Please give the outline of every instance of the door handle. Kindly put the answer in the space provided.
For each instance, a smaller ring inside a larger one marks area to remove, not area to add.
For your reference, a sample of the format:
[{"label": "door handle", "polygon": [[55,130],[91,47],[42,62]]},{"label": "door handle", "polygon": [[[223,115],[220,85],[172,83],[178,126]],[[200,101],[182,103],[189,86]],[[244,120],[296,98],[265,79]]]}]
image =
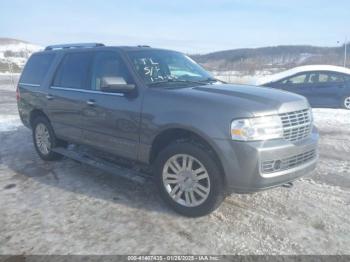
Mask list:
[{"label": "door handle", "polygon": [[90,99],[86,101],[87,105],[92,106],[96,105],[95,104],[95,101],[91,99]]},{"label": "door handle", "polygon": [[50,94],[47,94],[46,96],[47,100],[53,100],[54,96]]}]

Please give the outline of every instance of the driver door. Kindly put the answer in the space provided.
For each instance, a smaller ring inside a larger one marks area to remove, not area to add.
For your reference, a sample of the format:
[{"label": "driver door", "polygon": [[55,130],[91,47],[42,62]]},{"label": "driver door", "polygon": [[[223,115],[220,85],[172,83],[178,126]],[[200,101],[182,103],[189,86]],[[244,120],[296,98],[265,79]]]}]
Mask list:
[{"label": "driver door", "polygon": [[113,154],[131,159],[137,159],[139,139],[141,100],[135,89],[131,93],[106,92],[101,89],[104,78],[110,78],[119,79],[130,85],[135,84],[132,77],[119,53],[115,51],[100,51],[95,53],[92,67],[91,80],[91,90],[88,102],[83,109],[83,136],[85,143],[102,150]]}]

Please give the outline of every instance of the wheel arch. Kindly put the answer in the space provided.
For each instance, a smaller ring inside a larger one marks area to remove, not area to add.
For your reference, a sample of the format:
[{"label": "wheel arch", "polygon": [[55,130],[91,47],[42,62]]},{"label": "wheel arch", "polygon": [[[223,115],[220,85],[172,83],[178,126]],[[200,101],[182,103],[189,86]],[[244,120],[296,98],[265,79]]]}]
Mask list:
[{"label": "wheel arch", "polygon": [[159,153],[167,146],[173,143],[179,142],[186,141],[193,143],[202,147],[209,151],[209,153],[213,155],[214,159],[218,165],[220,169],[220,173],[225,180],[225,174],[224,170],[223,165],[217,152],[214,145],[208,141],[209,139],[199,132],[181,127],[170,127],[163,130],[156,135],[152,142],[149,158],[149,163],[153,164]]},{"label": "wheel arch", "polygon": [[43,110],[39,109],[34,109],[30,112],[29,119],[29,123],[31,128],[33,128],[33,125],[36,118],[40,116],[43,117],[44,117],[50,122],[49,118],[48,117],[44,112]]}]

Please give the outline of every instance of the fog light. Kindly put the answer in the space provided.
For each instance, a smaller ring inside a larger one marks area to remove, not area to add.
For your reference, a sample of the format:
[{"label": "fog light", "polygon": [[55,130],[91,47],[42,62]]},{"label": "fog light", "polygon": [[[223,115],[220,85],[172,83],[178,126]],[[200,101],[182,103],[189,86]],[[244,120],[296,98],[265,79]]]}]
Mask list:
[{"label": "fog light", "polygon": [[274,165],[274,169],[277,170],[279,170],[281,167],[281,160],[276,160],[278,161],[275,161]]}]

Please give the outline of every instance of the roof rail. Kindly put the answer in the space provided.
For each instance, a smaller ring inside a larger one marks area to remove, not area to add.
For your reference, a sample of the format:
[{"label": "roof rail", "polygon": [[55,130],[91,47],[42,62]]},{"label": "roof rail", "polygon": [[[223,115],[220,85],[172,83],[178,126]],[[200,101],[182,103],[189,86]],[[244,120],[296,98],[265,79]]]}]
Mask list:
[{"label": "roof rail", "polygon": [[141,48],[144,47],[150,48],[150,46],[148,45],[138,45],[137,47]]},{"label": "roof rail", "polygon": [[69,44],[53,45],[47,46],[45,49],[45,51],[51,50],[62,49],[79,48],[90,48],[104,46],[104,44],[100,43],[76,43],[74,44]]}]

